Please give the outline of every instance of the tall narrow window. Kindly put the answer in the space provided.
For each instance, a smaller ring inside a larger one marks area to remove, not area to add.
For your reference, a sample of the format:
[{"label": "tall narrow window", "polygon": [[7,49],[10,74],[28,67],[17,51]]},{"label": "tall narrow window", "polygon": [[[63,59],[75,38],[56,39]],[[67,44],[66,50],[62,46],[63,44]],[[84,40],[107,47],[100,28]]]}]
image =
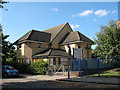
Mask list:
[{"label": "tall narrow window", "polygon": [[21,62],[21,58],[19,58],[19,62]]},{"label": "tall narrow window", "polygon": [[81,48],[80,43],[78,43],[78,48]]},{"label": "tall narrow window", "polygon": [[56,58],[54,56],[53,63],[55,66],[56,64]]},{"label": "tall narrow window", "polygon": [[38,48],[42,47],[41,46],[40,42],[39,44],[38,42]]},{"label": "tall narrow window", "polygon": [[21,48],[21,44],[19,44],[19,48]]},{"label": "tall narrow window", "polygon": [[60,59],[59,57],[58,61],[58,65],[60,65],[61,64]]},{"label": "tall narrow window", "polygon": [[22,57],[22,64],[24,62]]}]

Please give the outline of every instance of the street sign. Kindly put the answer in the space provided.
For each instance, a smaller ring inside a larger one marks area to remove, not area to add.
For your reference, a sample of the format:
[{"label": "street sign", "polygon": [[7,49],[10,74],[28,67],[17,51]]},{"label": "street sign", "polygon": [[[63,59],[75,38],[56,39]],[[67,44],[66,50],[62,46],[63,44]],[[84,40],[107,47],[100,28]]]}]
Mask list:
[{"label": "street sign", "polygon": [[73,52],[74,58],[78,59],[82,59],[83,57],[83,50],[80,48],[74,48],[73,51],[74,49],[74,54]]}]

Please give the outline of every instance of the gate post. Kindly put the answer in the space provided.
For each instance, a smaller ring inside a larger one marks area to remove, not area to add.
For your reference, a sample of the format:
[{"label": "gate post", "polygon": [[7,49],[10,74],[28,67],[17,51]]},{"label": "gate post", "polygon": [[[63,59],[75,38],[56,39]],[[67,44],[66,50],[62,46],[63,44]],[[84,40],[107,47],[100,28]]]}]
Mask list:
[{"label": "gate post", "polygon": [[86,63],[86,76],[87,74],[87,58],[85,59]]},{"label": "gate post", "polygon": [[81,60],[79,58],[79,75],[81,78]]},{"label": "gate post", "polygon": [[56,66],[54,64],[54,74],[56,74]]},{"label": "gate post", "polygon": [[98,71],[98,77],[100,77],[100,72],[99,63],[99,59],[97,57],[97,61]]},{"label": "gate post", "polygon": [[73,67],[72,58],[71,59],[71,71],[73,71]]}]

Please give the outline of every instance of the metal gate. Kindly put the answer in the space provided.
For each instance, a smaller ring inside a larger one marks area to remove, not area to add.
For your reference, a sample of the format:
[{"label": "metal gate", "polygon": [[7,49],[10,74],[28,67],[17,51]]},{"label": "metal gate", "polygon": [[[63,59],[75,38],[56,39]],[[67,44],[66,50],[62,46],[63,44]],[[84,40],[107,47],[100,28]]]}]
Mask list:
[{"label": "metal gate", "polygon": [[49,65],[48,68],[47,74],[50,75],[66,75],[67,73],[65,69],[65,66],[63,65]]}]

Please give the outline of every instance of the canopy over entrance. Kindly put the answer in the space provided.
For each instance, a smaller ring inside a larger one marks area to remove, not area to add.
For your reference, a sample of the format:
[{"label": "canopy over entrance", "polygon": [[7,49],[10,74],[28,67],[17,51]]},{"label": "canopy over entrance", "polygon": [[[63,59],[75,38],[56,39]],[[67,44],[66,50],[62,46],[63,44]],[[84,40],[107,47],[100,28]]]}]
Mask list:
[{"label": "canopy over entrance", "polygon": [[71,58],[73,57],[68,54],[70,53],[68,53],[64,50],[60,49],[56,49],[50,48],[45,50],[44,50],[38,53],[33,55],[32,57],[35,58],[39,58],[52,57],[62,57]]}]

